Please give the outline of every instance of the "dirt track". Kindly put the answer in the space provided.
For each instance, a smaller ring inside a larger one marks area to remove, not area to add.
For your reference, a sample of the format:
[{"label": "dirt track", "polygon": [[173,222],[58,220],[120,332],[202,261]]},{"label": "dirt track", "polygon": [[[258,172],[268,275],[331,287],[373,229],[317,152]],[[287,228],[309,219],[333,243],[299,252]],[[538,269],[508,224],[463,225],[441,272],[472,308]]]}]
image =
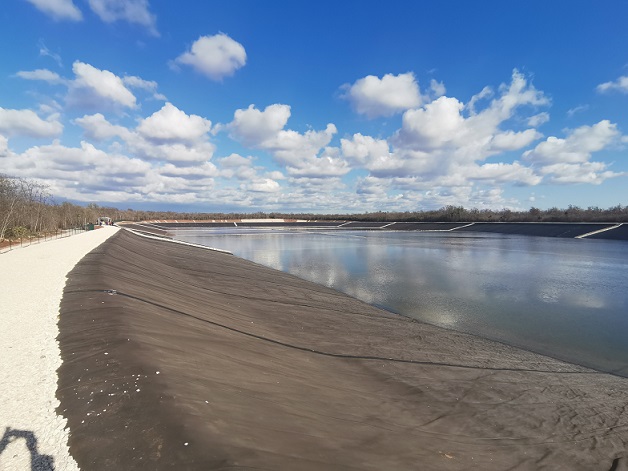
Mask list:
[{"label": "dirt track", "polygon": [[221,253],[152,240],[121,231],[80,262],[70,274],[61,307],[60,344],[63,358],[58,395],[71,430],[70,450],[82,469],[223,469],[314,470],[345,469],[378,470],[513,470],[628,470],[628,380],[596,372],[489,341],[415,322],[377,309],[333,290]]}]

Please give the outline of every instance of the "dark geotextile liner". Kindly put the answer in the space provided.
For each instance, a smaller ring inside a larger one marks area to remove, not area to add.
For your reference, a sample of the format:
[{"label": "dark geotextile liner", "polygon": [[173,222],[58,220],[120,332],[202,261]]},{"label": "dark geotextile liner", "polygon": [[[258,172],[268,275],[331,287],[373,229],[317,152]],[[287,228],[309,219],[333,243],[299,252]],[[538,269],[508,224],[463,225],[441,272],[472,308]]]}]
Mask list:
[{"label": "dark geotextile liner", "polygon": [[[606,224],[594,223],[589,224],[581,223],[508,223],[504,222],[496,223],[487,223],[483,222],[458,229],[462,232],[489,232],[503,234],[510,234],[532,236],[568,238],[574,238],[598,230],[611,228],[617,224],[611,223]],[[610,234],[615,234],[614,230],[606,231]]]},{"label": "dark geotextile liner", "polygon": [[382,311],[335,291],[225,254],[141,237],[121,231],[83,259],[69,275],[62,301],[59,338],[63,363],[59,370],[59,411],[67,418],[70,429],[70,452],[84,470],[153,469],[397,469],[544,469],[593,470],[624,469],[628,434],[628,381],[494,342],[426,325]]}]

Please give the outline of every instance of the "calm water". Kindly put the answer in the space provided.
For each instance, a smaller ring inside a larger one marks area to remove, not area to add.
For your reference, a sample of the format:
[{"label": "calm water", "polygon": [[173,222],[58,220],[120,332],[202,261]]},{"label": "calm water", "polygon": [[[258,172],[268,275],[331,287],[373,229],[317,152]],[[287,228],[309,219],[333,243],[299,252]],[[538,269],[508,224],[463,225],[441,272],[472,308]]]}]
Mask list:
[{"label": "calm water", "polygon": [[577,363],[628,376],[628,243],[590,240],[560,239],[488,234],[346,231],[224,230],[177,230],[175,237],[182,240],[229,250],[238,256],[338,290],[377,306],[433,324],[486,337]]}]

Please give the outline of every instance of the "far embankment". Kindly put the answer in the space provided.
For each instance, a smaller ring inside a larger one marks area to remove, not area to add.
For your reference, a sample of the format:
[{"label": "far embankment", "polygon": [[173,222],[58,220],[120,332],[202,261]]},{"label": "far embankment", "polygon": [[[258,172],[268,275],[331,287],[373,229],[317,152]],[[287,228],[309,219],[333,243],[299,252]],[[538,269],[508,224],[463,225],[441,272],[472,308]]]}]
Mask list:
[{"label": "far embankment", "polygon": [[322,230],[370,230],[434,232],[443,231],[493,233],[545,237],[572,238],[579,238],[628,241],[628,224],[616,223],[578,223],[546,222],[390,222],[330,221],[281,220],[271,220],[239,219],[235,220],[203,221],[157,220],[134,224],[142,232],[166,234],[168,230],[176,229],[195,228],[283,228]]}]

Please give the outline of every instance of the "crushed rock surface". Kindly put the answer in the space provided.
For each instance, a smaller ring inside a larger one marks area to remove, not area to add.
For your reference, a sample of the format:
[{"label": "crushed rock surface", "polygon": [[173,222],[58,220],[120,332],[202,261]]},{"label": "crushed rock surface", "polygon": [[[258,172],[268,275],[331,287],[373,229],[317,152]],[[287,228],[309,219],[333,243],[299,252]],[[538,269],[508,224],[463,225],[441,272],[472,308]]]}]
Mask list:
[{"label": "crushed rock surface", "polygon": [[105,227],[100,229],[37,244],[0,254],[0,470],[22,471],[41,470],[69,471],[80,469],[69,453],[66,420],[57,413],[57,370],[62,363],[57,340],[59,308],[67,275],[82,258],[117,231],[117,227]]}]

